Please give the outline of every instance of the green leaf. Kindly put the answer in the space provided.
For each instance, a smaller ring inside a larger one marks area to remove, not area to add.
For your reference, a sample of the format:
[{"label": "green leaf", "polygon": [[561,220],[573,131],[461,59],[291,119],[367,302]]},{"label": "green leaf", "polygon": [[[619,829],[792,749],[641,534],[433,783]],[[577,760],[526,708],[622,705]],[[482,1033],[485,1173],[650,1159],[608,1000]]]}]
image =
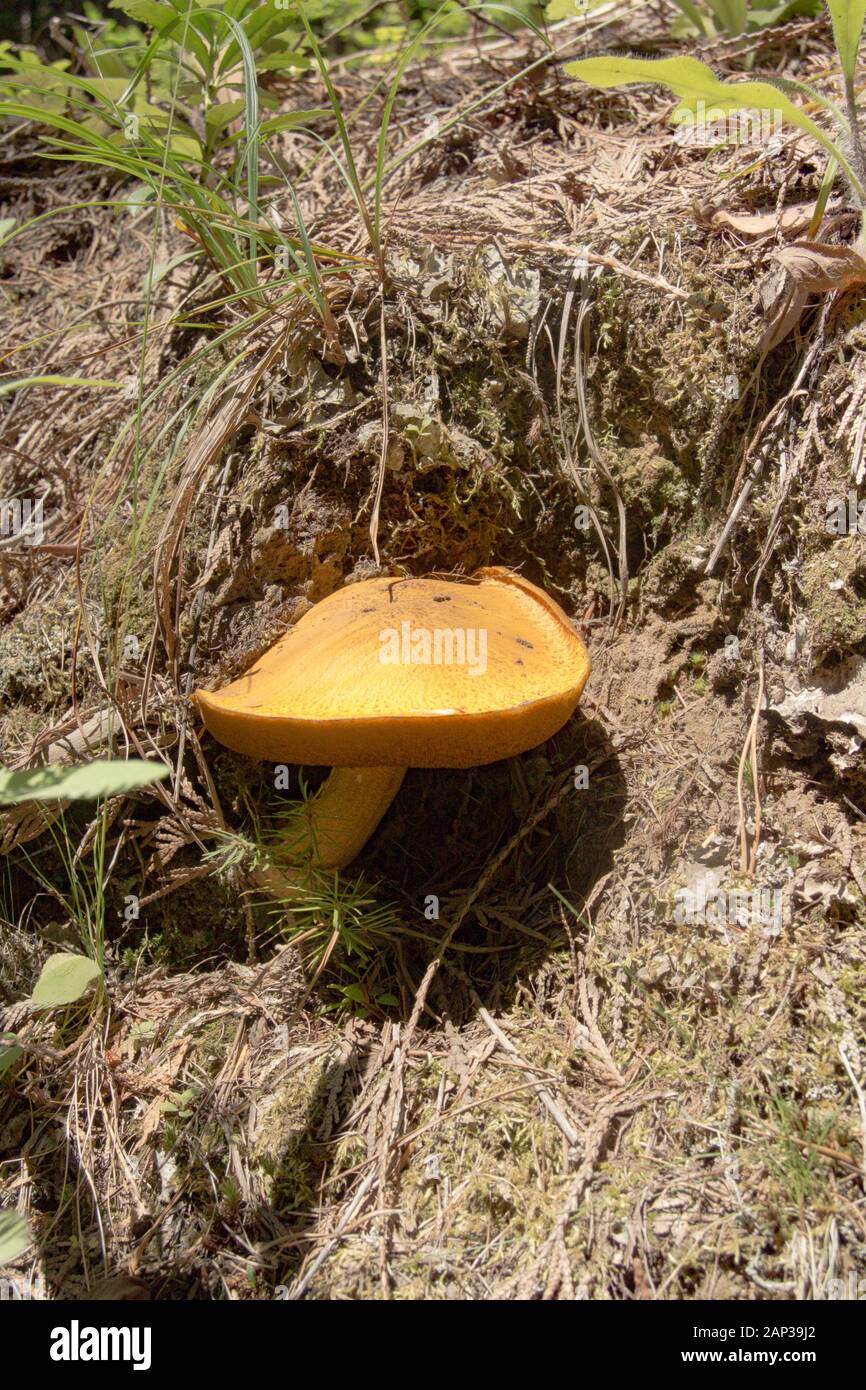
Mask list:
[{"label": "green leaf", "polygon": [[692,0],[675,0],[682,13],[686,16],[694,31],[698,34],[712,37],[715,28],[709,16],[704,14]]},{"label": "green leaf", "polygon": [[27,1248],[31,1241],[30,1231],[27,1221],[19,1213],[7,1210],[0,1210],[0,1265],[7,1264],[16,1258]]},{"label": "green leaf", "polygon": [[[128,77],[130,69],[128,57],[123,47],[101,46],[95,63],[101,77]],[[91,54],[93,50],[93,35],[91,31],[73,23],[70,25],[76,49],[81,54]],[[116,27],[118,41],[122,43],[121,35],[133,40],[140,38],[139,30],[132,26],[123,26],[119,24],[106,26],[106,35],[108,43],[112,43],[113,31]]]},{"label": "green leaf", "polygon": [[[251,50],[261,52],[271,40],[276,40],[278,35],[282,34],[292,21],[292,17],[288,11],[273,11],[266,5],[259,5],[243,19],[241,27],[245,39]],[[228,44],[221,58],[218,73],[223,74],[232,70],[239,61],[241,54],[240,42],[236,39]],[[275,42],[274,47],[278,48],[279,44]]]},{"label": "green leaf", "polygon": [[95,962],[84,956],[66,953],[59,953],[50,957],[43,968],[30,1000],[34,1007],[44,1009],[61,1007],[77,1002],[101,975],[101,970]]},{"label": "green leaf", "polygon": [[[313,108],[288,112],[264,121],[260,126],[259,131],[260,137],[264,140],[281,130],[292,129],[303,126],[314,120],[330,114],[325,108]],[[220,148],[226,147],[234,143],[241,138],[244,132],[240,131],[235,134],[224,138],[220,143]]]},{"label": "green leaf", "polygon": [[208,109],[205,116],[206,127],[215,131],[221,130],[239,116],[243,112],[245,104],[243,98],[215,104]]},{"label": "green leaf", "polygon": [[109,8],[124,13],[134,20],[151,27],[158,29],[176,17],[176,12],[171,6],[159,3],[155,0],[110,0]]},{"label": "green leaf", "polygon": [[202,153],[201,144],[197,137],[191,137],[174,134],[169,142],[169,148],[172,154],[183,160],[196,160],[200,158]]},{"label": "green leaf", "polygon": [[721,28],[727,33],[733,36],[739,36],[745,32],[748,7],[748,0],[709,0],[709,4]]},{"label": "green leaf", "polygon": [[23,1054],[23,1050],[14,1034],[4,1032],[0,1037],[0,1075],[10,1068]]},{"label": "green leaf", "polygon": [[125,793],[163,778],[169,774],[169,768],[165,764],[137,759],[123,760],[99,760],[71,767],[45,767],[16,771],[0,770],[0,805],[13,805],[32,800],[87,800]]},{"label": "green leaf", "polygon": [[794,16],[816,17],[820,14],[822,6],[821,0],[786,0],[786,2],[778,4],[768,9],[750,9],[748,15],[748,29],[753,30],[760,30],[781,23]]},{"label": "green leaf", "polygon": [[130,1039],[136,1043],[155,1036],[156,1030],[156,1023],[152,1020],[141,1020],[132,1026],[130,1030]]},{"label": "green leaf", "polygon": [[719,80],[708,66],[691,57],[651,60],[606,56],[576,61],[565,66],[566,73],[596,87],[603,88],[640,83],[658,83],[667,87],[680,98],[680,105],[673,114],[674,122],[684,122],[687,113],[694,114],[706,107],[703,119],[710,123],[729,110],[770,111],[809,134],[830,154],[836,157],[861,198],[864,192],[849,165],[830,137],[777,87],[768,82],[752,81],[727,83]]},{"label": "green leaf", "polygon": [[275,71],[287,68],[303,69],[309,67],[309,59],[301,53],[293,51],[284,51],[262,57],[256,60],[256,69],[261,72]]},{"label": "green leaf", "polygon": [[189,1104],[197,1094],[193,1088],[187,1088],[179,1093],[171,1093],[171,1097],[160,1104],[160,1112],[165,1115],[177,1114],[182,1118],[186,1117]]},{"label": "green leaf", "polygon": [[866,17],[866,0],[826,0],[830,12],[835,42],[844,75],[849,81],[854,77],[859,46]]},{"label": "green leaf", "polygon": [[545,16],[548,22],[556,22],[563,19],[586,15],[606,0],[552,0],[546,7]]},{"label": "green leaf", "polygon": [[19,90],[56,92],[66,98],[76,87],[74,80],[67,74],[46,66],[35,69],[30,68],[18,69],[15,74],[5,75],[2,79],[3,90],[15,91]]}]

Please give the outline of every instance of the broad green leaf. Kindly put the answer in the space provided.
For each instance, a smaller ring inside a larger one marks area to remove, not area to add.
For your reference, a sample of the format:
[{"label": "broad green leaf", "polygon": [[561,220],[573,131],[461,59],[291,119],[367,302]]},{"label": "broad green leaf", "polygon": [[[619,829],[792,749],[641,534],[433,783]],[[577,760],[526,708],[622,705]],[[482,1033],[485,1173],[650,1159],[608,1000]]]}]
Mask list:
[{"label": "broad green leaf", "polygon": [[143,94],[138,94],[135,103],[135,113],[141,117],[141,123],[147,130],[160,132],[171,129],[173,133],[177,133],[197,139],[197,131],[183,115],[180,109],[176,108],[174,112],[166,112],[158,106],[148,102],[143,98]]},{"label": "broad green leaf", "polygon": [[[208,59],[207,47],[195,29],[192,18],[188,23],[182,18],[188,6],[164,5],[155,0],[111,0],[110,7],[119,9],[137,21],[157,31],[151,46],[153,53],[158,52],[163,36],[179,44],[185,35],[187,45],[206,70]],[[145,58],[145,67],[149,67],[150,53]]]},{"label": "broad green leaf", "polygon": [[[166,141],[166,121],[148,119],[142,122],[140,133],[142,141],[148,140],[154,148],[157,142],[165,149],[167,144],[168,151],[184,164],[191,163],[201,163],[202,147],[198,136],[194,133],[174,129],[171,139]],[[117,150],[122,151],[128,147],[122,132],[108,132],[107,139]]]},{"label": "broad green leaf", "polygon": [[196,1093],[193,1088],[187,1088],[179,1093],[172,1093],[171,1098],[161,1103],[160,1110],[164,1115],[177,1114],[183,1117],[191,1100],[195,1097]]},{"label": "broad green leaf", "polygon": [[263,134],[269,134],[281,129],[297,127],[329,115],[327,108],[305,108],[283,113],[264,122],[261,128]]},{"label": "broad green leaf", "polygon": [[[273,11],[266,5],[258,5],[254,11],[243,20],[241,26],[248,45],[252,50],[261,51],[270,40],[274,39],[286,29],[292,18],[288,11]],[[241,59],[241,46],[236,38],[227,44],[219,65],[220,75],[230,71]]]},{"label": "broad green leaf", "polygon": [[[100,45],[98,53],[94,53],[94,38],[92,32],[73,23],[71,29],[76,48],[82,54],[88,54],[101,77],[119,77],[128,78],[130,69],[128,57],[123,47],[110,47]],[[131,26],[123,26],[117,23],[118,36],[122,33],[131,38],[140,37],[137,29]]]},{"label": "broad green leaf", "polygon": [[280,35],[288,28],[298,23],[287,8],[279,10],[258,3],[242,20],[242,26],[251,47],[261,49],[270,41]]},{"label": "broad green leaf", "polygon": [[0,47],[0,66],[16,69],[29,68],[36,69],[49,68],[60,71],[69,68],[69,59],[62,59],[46,65],[36,52],[27,48],[14,52],[9,44],[3,43]]},{"label": "broad green leaf", "polygon": [[169,769],[165,764],[137,759],[123,760],[99,760],[71,767],[45,767],[16,771],[0,770],[0,805],[13,805],[32,800],[88,800],[125,793],[168,776]]},{"label": "broad green leaf", "polygon": [[3,73],[0,77],[0,87],[4,91],[14,92],[23,91],[29,92],[58,90],[64,94],[68,94],[72,90],[73,84],[61,74],[49,69],[23,72],[17,69],[14,73]]},{"label": "broad green leaf", "polygon": [[233,100],[213,105],[206,111],[205,120],[207,128],[219,132],[239,116],[243,112],[245,104],[243,98]]},{"label": "broad green leaf", "polygon": [[286,51],[265,56],[256,60],[256,69],[261,72],[275,71],[287,68],[294,68],[301,69],[309,66],[309,59],[300,53]]},{"label": "broad green leaf", "polygon": [[140,1042],[154,1036],[156,1032],[156,1023],[152,1020],[141,1020],[133,1025],[130,1031],[130,1039],[134,1042]]},{"label": "broad green leaf", "polygon": [[87,957],[65,953],[60,953],[52,956],[47,960],[31,996],[31,1003],[35,1008],[46,1009],[61,1007],[77,1002],[101,975],[100,967]]},{"label": "broad green leaf", "polygon": [[779,24],[793,16],[801,16],[816,17],[820,14],[822,6],[822,0],[786,0],[785,4],[781,3],[769,9],[750,9],[748,15],[748,29],[753,30],[759,30]]},{"label": "broad green leaf", "polygon": [[[675,0],[675,2],[686,17],[696,33],[702,35],[712,36],[714,32],[714,27],[708,15],[704,14],[692,0]],[[685,26],[681,26],[678,32],[685,32]]]},{"label": "broad green leaf", "polygon": [[95,97],[114,104],[125,90],[129,79],[124,76],[116,77],[102,76],[98,77],[88,77],[82,89]]},{"label": "broad green leaf", "polygon": [[733,36],[739,36],[745,32],[748,7],[748,0],[708,0],[711,8],[719,24],[723,31]]},{"label": "broad green leaf", "polygon": [[176,17],[177,11],[168,5],[160,3],[156,0],[110,0],[109,8],[123,12],[134,20],[150,27],[158,29]]},{"label": "broad green leaf", "polygon": [[[49,125],[53,122],[45,120],[45,116],[55,116],[62,115],[67,109],[68,104],[67,99],[61,96],[52,94],[36,94],[28,92],[25,96],[30,108],[28,118],[38,122],[43,121]],[[0,108],[0,119],[15,113],[4,104]]]},{"label": "broad green leaf", "polygon": [[0,1037],[0,1075],[10,1068],[19,1058],[24,1053],[14,1034],[4,1032]]},{"label": "broad green leaf", "polygon": [[11,92],[22,91],[28,93],[32,101],[44,105],[54,97],[62,100],[63,106],[75,107],[86,110],[89,105],[83,98],[90,98],[102,108],[114,111],[128,84],[128,78],[122,75],[116,76],[101,75],[84,77],[45,66],[34,69],[18,63],[14,74],[0,76],[0,89]]},{"label": "broad green leaf", "polygon": [[857,55],[866,16],[866,0],[826,0],[830,12],[835,42],[844,75],[849,79],[853,79],[856,68]]},{"label": "broad green leaf", "polygon": [[5,1210],[0,1210],[0,1266],[7,1264],[18,1257],[27,1248],[31,1241],[29,1226],[25,1218],[16,1212]]},{"label": "broad green leaf", "polygon": [[585,15],[605,2],[605,0],[551,0],[545,11],[545,16],[548,22],[555,22],[565,19]]},{"label": "broad green leaf", "polygon": [[768,82],[752,81],[727,83],[719,80],[708,66],[689,56],[658,60],[635,59],[613,55],[576,61],[565,66],[566,73],[596,87],[603,88],[640,83],[658,83],[668,87],[680,98],[680,105],[673,113],[674,121],[683,122],[686,113],[694,114],[704,108],[703,119],[710,124],[728,111],[770,111],[809,134],[830,154],[838,158],[847,175],[858,186],[849,166],[830,137],[778,88]]},{"label": "broad green leaf", "polygon": [[[285,113],[279,116],[269,119],[261,124],[259,131],[260,137],[264,140],[281,130],[296,128],[307,124],[313,120],[329,114],[326,109],[309,109]],[[235,134],[224,138],[220,143],[220,149],[232,144],[242,137],[244,131],[239,131]]]}]

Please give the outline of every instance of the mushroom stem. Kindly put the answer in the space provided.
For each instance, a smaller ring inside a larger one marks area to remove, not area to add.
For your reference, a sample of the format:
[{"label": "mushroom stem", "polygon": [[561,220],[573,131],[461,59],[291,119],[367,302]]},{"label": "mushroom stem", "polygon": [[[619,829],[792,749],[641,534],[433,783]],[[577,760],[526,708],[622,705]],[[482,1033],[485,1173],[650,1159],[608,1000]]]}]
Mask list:
[{"label": "mushroom stem", "polygon": [[[370,767],[366,768],[334,768],[317,794],[301,806],[287,833],[285,855],[292,862],[322,869],[339,869],[351,862],[372,835],[402,784],[406,769],[397,767]],[[260,875],[270,889],[276,892],[290,884],[291,879],[275,867]]]}]

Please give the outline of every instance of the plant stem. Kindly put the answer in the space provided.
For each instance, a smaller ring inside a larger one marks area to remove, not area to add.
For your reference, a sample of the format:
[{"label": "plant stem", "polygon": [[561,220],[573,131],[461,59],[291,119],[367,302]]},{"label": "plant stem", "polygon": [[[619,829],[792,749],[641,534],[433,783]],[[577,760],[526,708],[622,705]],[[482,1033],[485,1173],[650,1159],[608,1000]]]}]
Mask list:
[{"label": "plant stem", "polygon": [[318,793],[302,806],[286,837],[285,856],[291,866],[287,869],[277,865],[258,872],[259,882],[280,898],[287,896],[294,881],[292,865],[322,869],[339,869],[351,862],[370,838],[401,786],[406,768],[372,767],[368,768],[334,768]]},{"label": "plant stem", "polygon": [[845,76],[845,93],[848,121],[850,129],[853,162],[861,185],[866,185],[866,160],[864,154],[859,122],[853,75]]}]

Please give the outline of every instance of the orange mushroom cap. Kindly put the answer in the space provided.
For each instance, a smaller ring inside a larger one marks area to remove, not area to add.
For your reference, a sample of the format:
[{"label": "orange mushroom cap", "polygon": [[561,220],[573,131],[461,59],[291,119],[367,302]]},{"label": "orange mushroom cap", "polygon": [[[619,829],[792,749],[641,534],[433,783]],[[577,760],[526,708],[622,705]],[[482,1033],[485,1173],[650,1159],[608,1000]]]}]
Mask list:
[{"label": "orange mushroom cap", "polygon": [[507,758],[543,742],[563,726],[575,709],[590,671],[589,655],[561,608],[539,588],[505,568],[480,569],[471,581],[378,578],[345,587],[318,603],[244,675],[218,692],[196,691],[195,697],[208,730],[227,747],[264,760],[336,767],[471,767]]}]

